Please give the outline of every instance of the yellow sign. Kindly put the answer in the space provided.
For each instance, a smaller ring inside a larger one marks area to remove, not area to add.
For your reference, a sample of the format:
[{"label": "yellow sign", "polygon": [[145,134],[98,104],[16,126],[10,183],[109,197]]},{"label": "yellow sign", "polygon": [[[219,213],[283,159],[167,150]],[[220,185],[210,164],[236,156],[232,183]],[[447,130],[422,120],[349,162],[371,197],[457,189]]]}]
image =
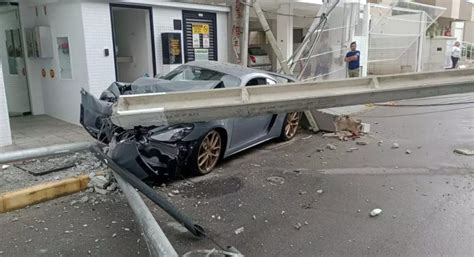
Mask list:
[{"label": "yellow sign", "polygon": [[192,34],[201,34],[208,35],[209,33],[209,25],[207,24],[198,23],[194,23],[193,25],[192,23]]}]

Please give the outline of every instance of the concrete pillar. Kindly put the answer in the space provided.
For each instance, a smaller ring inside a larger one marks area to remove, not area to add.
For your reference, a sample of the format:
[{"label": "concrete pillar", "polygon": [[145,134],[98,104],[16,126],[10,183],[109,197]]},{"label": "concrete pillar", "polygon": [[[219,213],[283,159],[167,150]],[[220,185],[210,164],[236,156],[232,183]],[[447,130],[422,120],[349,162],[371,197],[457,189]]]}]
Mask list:
[{"label": "concrete pillar", "polygon": [[[281,50],[284,60],[288,59],[293,53],[293,16],[277,15],[276,24],[276,30],[277,28],[276,37],[278,46]],[[281,4],[277,12],[283,14],[293,15],[293,8],[292,4]]]},{"label": "concrete pillar", "polygon": [[0,146],[3,146],[12,144],[11,132],[10,127],[9,119],[7,102],[6,97],[5,86],[3,76],[2,60],[0,58]]}]

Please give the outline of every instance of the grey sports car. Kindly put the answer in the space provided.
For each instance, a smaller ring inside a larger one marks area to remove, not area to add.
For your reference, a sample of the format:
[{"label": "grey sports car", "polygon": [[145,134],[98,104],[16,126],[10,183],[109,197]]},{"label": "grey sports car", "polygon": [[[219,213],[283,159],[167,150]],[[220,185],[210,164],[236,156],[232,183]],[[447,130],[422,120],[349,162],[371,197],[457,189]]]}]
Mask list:
[{"label": "grey sports car", "polygon": [[117,101],[119,95],[213,89],[262,85],[274,86],[279,83],[294,82],[293,78],[274,73],[266,72],[227,63],[206,61],[195,61],[180,66],[169,73],[158,78],[142,77],[131,83],[114,83],[97,99],[84,90],[82,91],[81,116],[80,122],[91,135],[100,141],[109,145],[109,156],[120,165],[142,179],[149,177],[164,176],[172,177],[180,172],[189,171],[199,175],[206,174],[212,171],[220,159],[225,158],[268,140],[276,138],[283,140],[290,140],[295,136],[302,113],[287,113],[245,118],[237,118],[168,126],[137,127],[133,129],[125,130],[113,124],[109,118],[112,112],[112,104]]}]

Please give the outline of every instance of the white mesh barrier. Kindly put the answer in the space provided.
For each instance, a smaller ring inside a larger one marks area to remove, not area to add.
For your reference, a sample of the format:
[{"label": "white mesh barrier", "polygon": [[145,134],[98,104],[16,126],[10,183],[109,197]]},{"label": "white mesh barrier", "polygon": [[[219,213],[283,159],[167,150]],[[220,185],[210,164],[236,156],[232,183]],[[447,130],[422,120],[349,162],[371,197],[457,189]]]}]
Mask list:
[{"label": "white mesh barrier", "polygon": [[394,1],[389,5],[370,4],[371,21],[369,32],[368,69],[368,74],[384,74],[410,72],[418,71],[420,45],[424,39],[426,31],[444,11],[444,8],[405,1]]},{"label": "white mesh barrier", "polygon": [[362,31],[361,27],[363,17],[360,16],[361,6],[359,2],[355,1],[348,3],[345,1],[339,1],[331,0],[322,12],[327,14],[327,19],[320,18],[317,29],[310,36],[309,41],[303,49],[299,49],[294,52],[302,51],[301,56],[292,62],[293,74],[302,80],[313,80],[333,78],[342,78],[346,77],[346,64],[344,60],[345,55],[354,36]]}]

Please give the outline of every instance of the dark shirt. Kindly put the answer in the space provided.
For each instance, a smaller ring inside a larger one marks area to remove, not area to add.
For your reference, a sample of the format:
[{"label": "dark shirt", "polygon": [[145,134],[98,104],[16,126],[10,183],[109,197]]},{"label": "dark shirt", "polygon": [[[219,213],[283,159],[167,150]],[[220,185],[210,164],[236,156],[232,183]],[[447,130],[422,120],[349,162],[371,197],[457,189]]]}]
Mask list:
[{"label": "dark shirt", "polygon": [[360,61],[359,63],[360,56],[360,52],[356,50],[357,51],[351,51],[346,54],[346,57],[350,57],[356,55],[358,56],[357,60],[348,62],[348,66],[349,70],[351,70],[358,69],[360,66]]}]

